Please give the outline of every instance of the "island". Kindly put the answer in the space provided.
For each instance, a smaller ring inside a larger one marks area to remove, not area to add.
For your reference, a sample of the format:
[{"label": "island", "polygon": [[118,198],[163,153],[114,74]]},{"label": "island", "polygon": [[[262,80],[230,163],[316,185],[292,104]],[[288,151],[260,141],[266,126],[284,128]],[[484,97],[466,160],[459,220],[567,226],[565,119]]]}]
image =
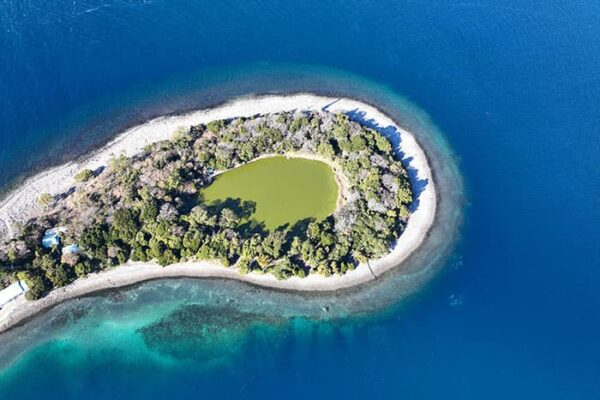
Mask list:
[{"label": "island", "polygon": [[374,107],[355,100],[302,94],[289,96],[269,96],[240,99],[214,109],[157,119],[127,131],[90,158],[62,166],[30,179],[0,205],[3,241],[0,245],[0,289],[18,284],[25,295],[7,299],[0,313],[0,331],[57,302],[93,291],[164,277],[184,276],[234,278],[261,285],[293,290],[336,290],[364,283],[401,264],[425,238],[435,216],[436,195],[426,155],[412,135]]}]

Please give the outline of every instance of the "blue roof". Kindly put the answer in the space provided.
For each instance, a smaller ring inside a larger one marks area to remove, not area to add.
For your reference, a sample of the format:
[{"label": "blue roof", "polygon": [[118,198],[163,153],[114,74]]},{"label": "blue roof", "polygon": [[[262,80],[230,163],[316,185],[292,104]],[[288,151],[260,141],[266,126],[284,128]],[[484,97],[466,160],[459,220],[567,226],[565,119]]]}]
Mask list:
[{"label": "blue roof", "polygon": [[49,248],[60,245],[60,238],[57,234],[53,234],[51,235],[45,235],[42,240],[42,246],[45,248]]},{"label": "blue roof", "polygon": [[74,243],[73,244],[66,246],[62,248],[62,253],[65,254],[75,254],[79,252],[78,244]]}]

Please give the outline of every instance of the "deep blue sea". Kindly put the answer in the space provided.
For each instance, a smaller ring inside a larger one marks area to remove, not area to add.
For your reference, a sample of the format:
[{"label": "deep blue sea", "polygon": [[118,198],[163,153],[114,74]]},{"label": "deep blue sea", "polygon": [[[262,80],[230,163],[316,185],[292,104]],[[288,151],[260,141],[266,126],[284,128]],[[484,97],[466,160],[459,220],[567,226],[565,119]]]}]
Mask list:
[{"label": "deep blue sea", "polygon": [[12,354],[0,372],[0,399],[240,398],[547,399],[600,399],[600,111],[600,1],[519,0],[483,1],[303,1],[0,0],[0,187],[5,190],[34,172],[79,156],[103,144],[122,129],[158,115],[213,105],[237,95],[309,91],[352,96],[372,102],[423,134],[442,155],[438,172],[457,188],[454,221],[460,221],[460,230],[446,233],[447,248],[432,263],[435,276],[424,278],[419,290],[407,297],[392,276],[386,288],[328,298],[335,315],[324,312],[320,300],[271,293],[231,282],[176,280],[152,283],[64,304],[0,340],[0,354]]}]

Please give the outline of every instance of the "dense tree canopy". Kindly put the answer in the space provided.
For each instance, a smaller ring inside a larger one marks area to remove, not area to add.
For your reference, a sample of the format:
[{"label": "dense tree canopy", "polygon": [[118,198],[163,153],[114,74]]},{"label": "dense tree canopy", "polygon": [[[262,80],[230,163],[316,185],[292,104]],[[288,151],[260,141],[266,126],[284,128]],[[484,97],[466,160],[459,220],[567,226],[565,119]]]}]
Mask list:
[{"label": "dense tree canopy", "polygon": [[[378,132],[350,120],[345,114],[286,112],[257,117],[215,121],[176,132],[172,139],[147,146],[144,152],[131,158],[119,156],[112,159],[106,169],[96,175],[87,169],[76,175],[75,191],[63,196],[42,195],[39,202],[46,208],[41,216],[28,222],[16,238],[0,245],[0,278],[10,277],[24,279],[30,286],[29,298],[38,298],[54,287],[60,287],[92,272],[112,267],[129,261],[156,261],[162,265],[191,260],[218,260],[225,266],[236,266],[242,274],[254,271],[271,273],[280,279],[316,273],[327,276],[346,273],[360,263],[385,255],[403,230],[409,215],[408,206],[412,200],[412,190],[402,163],[393,156],[391,143]],[[343,206],[323,221],[306,220],[270,231],[248,219],[250,205],[231,199],[220,204],[203,204],[197,195],[198,189],[211,183],[216,172],[233,168],[264,154],[284,154],[290,152],[317,155],[335,164],[347,179],[346,198]],[[46,249],[41,247],[41,238],[45,230],[59,225],[67,227],[57,248]],[[78,242],[80,254],[62,255],[62,246]]]}]

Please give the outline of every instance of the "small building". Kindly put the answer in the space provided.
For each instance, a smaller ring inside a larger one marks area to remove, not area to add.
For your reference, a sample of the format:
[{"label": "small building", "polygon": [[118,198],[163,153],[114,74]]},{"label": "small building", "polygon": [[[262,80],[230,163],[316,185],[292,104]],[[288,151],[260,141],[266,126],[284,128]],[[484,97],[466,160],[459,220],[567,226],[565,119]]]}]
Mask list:
[{"label": "small building", "polygon": [[65,233],[67,230],[67,228],[63,226],[59,227],[53,228],[45,231],[45,235],[60,235],[61,233]]},{"label": "small building", "polygon": [[29,290],[29,289],[25,282],[21,281],[17,281],[6,288],[0,291],[0,309],[1,309],[10,302],[23,294]]},{"label": "small building", "polygon": [[42,239],[42,246],[45,248],[50,248],[55,247],[59,245],[61,240],[60,234],[67,231],[66,227],[59,227],[46,230]]},{"label": "small building", "polygon": [[79,248],[77,244],[76,243],[72,243],[72,244],[63,247],[62,250],[62,254],[75,254],[79,253]]},{"label": "small building", "polygon": [[60,243],[60,237],[56,234],[49,234],[51,235],[46,234],[42,239],[42,247],[46,248],[50,248],[58,246]]}]

